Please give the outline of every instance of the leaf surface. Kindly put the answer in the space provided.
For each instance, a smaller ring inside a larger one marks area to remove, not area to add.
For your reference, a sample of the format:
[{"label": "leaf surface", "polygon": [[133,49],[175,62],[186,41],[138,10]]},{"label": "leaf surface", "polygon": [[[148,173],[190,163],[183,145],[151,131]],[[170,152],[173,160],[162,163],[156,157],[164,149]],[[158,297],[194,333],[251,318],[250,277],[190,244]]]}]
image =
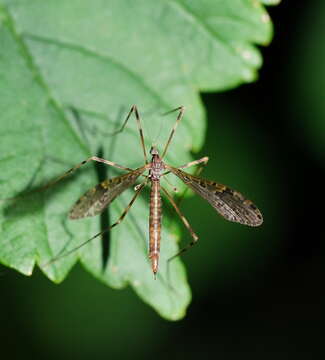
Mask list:
[{"label": "leaf surface", "polygon": [[[162,148],[176,117],[176,113],[162,118],[160,114],[180,105],[186,105],[187,111],[166,157],[166,161],[175,166],[191,160],[189,152],[199,150],[204,140],[204,111],[199,96],[199,91],[221,91],[255,79],[257,70],[261,65],[261,56],[255,45],[269,43],[272,33],[270,19],[259,1],[234,0],[224,1],[207,0],[197,1],[174,0],[90,1],[83,0],[55,1],[0,0],[0,198],[12,197],[46,183],[88,157],[101,152],[105,158],[131,168],[140,167],[144,162],[135,120],[131,120],[124,132],[115,136],[110,135],[122,122],[132,104],[137,104],[142,116],[147,148],[154,141]],[[137,200],[125,220],[110,233],[110,246],[108,263],[103,268],[103,244],[97,239],[71,255],[45,266],[53,257],[76,246],[100,231],[100,217],[71,221],[67,220],[67,214],[75,201],[98,181],[93,165],[89,165],[47,191],[35,192],[14,201],[1,201],[1,229],[0,262],[30,276],[36,263],[51,280],[61,282],[78,259],[89,271],[106,284],[120,289],[129,283],[143,300],[155,308],[163,317],[174,320],[182,317],[190,300],[190,292],[184,268],[179,258],[172,263],[170,282],[166,274],[166,260],[177,252],[179,232],[168,211],[164,217],[159,277],[154,282],[147,254],[148,224],[148,193]],[[132,197],[134,190],[129,189],[113,202],[109,209],[109,223],[115,222]],[[108,168],[108,176],[115,176],[118,172]]]}]

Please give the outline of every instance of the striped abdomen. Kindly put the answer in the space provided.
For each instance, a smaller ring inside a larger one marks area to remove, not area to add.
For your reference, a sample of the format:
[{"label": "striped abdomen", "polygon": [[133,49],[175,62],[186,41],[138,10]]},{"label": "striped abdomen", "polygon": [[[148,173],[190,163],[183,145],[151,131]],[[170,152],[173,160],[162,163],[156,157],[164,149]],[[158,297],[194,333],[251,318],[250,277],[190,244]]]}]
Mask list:
[{"label": "striped abdomen", "polygon": [[151,260],[152,269],[155,275],[158,270],[158,265],[160,248],[161,232],[161,221],[162,217],[161,212],[161,205],[160,184],[159,180],[157,181],[152,181],[151,191],[150,196],[150,204],[149,227],[149,256]]}]

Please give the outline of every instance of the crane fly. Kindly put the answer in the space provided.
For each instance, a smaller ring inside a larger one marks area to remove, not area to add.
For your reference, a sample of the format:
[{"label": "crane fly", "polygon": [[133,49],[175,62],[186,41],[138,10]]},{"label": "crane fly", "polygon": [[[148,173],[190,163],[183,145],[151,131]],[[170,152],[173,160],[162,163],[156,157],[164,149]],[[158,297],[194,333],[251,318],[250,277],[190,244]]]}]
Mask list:
[{"label": "crane fly", "polygon": [[[181,211],[168,190],[160,182],[163,177],[170,173],[175,175],[192,190],[210,203],[217,212],[227,220],[254,227],[261,225],[263,221],[261,213],[255,205],[240,193],[224,185],[188,173],[182,170],[197,165],[206,165],[208,161],[208,156],[176,167],[167,164],[163,159],[166,154],[177,127],[183,116],[185,108],[181,106],[167,113],[178,111],[178,115],[161,155],[154,144],[150,150],[151,160],[148,159],[140,117],[137,107],[133,104],[119,132],[123,131],[132,113],[134,113],[140,137],[141,145],[145,161],[144,165],[136,169],[132,169],[104,159],[93,156],[72,168],[46,187],[50,186],[76,170],[90,161],[95,161],[127,171],[125,174],[103,181],[85,193],[73,206],[68,217],[73,220],[98,215],[117,197],[128,188],[134,185],[137,180],[143,175],[144,181],[135,187],[135,193],[126,208],[115,223],[73,249],[56,257],[52,261],[71,253],[88,243],[105,232],[110,230],[122,222],[133,204],[147,183],[151,184],[149,211],[149,256],[153,273],[156,278],[158,270],[160,250],[162,215],[162,206],[161,191],[163,192],[190,233],[192,240],[188,245],[180,250],[167,261],[169,262],[190,248],[198,241],[198,237]],[[148,175],[143,174],[148,170]]]}]

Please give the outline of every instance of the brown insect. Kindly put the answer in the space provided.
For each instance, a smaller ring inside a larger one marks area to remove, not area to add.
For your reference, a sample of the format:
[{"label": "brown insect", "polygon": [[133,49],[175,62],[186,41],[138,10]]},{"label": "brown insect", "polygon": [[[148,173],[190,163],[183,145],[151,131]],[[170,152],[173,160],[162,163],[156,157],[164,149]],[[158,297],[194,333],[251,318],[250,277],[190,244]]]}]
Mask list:
[{"label": "brown insect", "polygon": [[[184,252],[198,241],[198,237],[193,230],[167,189],[161,185],[160,180],[167,174],[172,173],[178,177],[191,189],[206,200],[227,220],[251,226],[260,226],[263,221],[261,213],[255,205],[238,192],[224,185],[192,175],[182,170],[195,165],[206,165],[209,157],[204,157],[176,167],[166,164],[163,160],[179,123],[183,116],[185,108],[182,106],[169,112],[178,111],[178,116],[160,157],[157,146],[152,146],[150,150],[151,160],[148,162],[140,116],[135,104],[128,114],[119,132],[124,129],[132,113],[135,114],[145,161],[143,166],[134,170],[104,159],[95,156],[91,157],[72,168],[48,186],[52,185],[90,161],[100,162],[127,171],[127,173],[104,181],[88,191],[78,200],[69,213],[69,219],[78,219],[99,214],[120,194],[135,183],[140,176],[144,176],[145,180],[135,187],[135,193],[130,202],[117,221],[107,229],[97,234],[77,247],[62,255],[57,256],[54,260],[71,253],[105,232],[120,224],[147,183],[151,182],[149,226],[149,255],[152,270],[155,276],[158,271],[160,250],[162,213],[161,208],[161,190],[163,191],[186,227],[189,231],[193,239],[189,244],[168,260],[169,262]],[[144,171],[148,171],[148,175],[144,175]]]}]

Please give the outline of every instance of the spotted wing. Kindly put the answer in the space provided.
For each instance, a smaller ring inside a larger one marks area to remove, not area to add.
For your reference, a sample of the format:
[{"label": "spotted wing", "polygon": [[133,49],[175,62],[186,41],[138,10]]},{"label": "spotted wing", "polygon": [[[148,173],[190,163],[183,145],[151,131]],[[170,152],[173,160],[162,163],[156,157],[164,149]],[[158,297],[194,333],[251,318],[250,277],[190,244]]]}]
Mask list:
[{"label": "spotted wing", "polygon": [[195,192],[209,202],[218,212],[222,216],[227,220],[251,226],[258,226],[262,224],[263,220],[262,216],[258,208],[249,200],[245,199],[242,194],[224,185],[194,176],[176,168],[168,167],[169,170],[176,175],[189,187]]},{"label": "spotted wing", "polygon": [[129,187],[133,185],[139,176],[145,171],[146,167],[142,167],[135,170],[120,176],[115,177],[111,179],[107,179],[89,190],[77,201],[71,210],[69,214],[69,219],[78,219],[86,217],[94,216],[100,213],[119,195],[125,190]]}]

